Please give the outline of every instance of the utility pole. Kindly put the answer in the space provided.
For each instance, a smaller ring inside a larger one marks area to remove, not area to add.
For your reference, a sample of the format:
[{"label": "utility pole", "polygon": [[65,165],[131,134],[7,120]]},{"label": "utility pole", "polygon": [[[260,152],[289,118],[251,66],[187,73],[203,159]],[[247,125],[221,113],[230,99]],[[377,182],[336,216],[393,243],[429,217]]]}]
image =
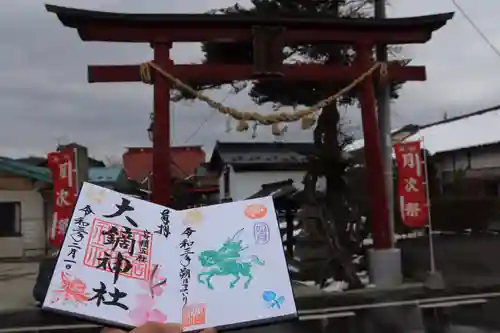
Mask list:
[{"label": "utility pole", "polygon": [[[387,204],[388,214],[392,243],[392,247],[387,250],[375,250],[370,253],[370,273],[372,282],[381,287],[390,287],[402,283],[400,250],[394,247],[395,240],[394,237],[394,204],[393,173],[392,150],[391,127],[390,96],[390,81],[379,83],[376,91],[377,97],[378,123],[381,147],[381,151],[384,164],[384,176],[386,187]],[[386,0],[375,0],[375,19],[386,19]],[[387,53],[387,45],[382,45],[378,44],[376,50],[377,61],[382,62],[387,62],[388,58]]]},{"label": "utility pole", "polygon": [[[394,203],[392,150],[391,127],[390,89],[390,82],[381,82],[378,86],[377,95],[378,122],[381,146],[381,150],[383,155],[384,167],[384,173],[386,184],[386,195],[388,199],[389,221],[394,242]],[[382,19],[386,18],[386,0],[375,0],[375,17],[378,19]],[[387,62],[388,58],[386,45],[377,45],[376,55],[379,62]]]}]

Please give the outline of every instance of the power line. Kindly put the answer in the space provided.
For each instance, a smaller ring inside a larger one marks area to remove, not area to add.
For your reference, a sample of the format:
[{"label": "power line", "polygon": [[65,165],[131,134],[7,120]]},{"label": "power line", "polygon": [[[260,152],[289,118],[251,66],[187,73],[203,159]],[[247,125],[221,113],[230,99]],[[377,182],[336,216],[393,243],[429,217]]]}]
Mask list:
[{"label": "power line", "polygon": [[463,8],[457,3],[457,0],[451,0],[453,4],[458,10],[462,15],[475,30],[481,38],[482,38],[498,57],[500,57],[500,51],[489,39],[476,24]]},{"label": "power line", "polygon": [[[185,141],[184,144],[186,144],[197,135],[200,131],[208,122],[218,110],[214,109],[211,112],[204,120],[195,130]],[[229,97],[231,90],[228,90],[226,94],[220,103],[224,103],[227,98]]]},{"label": "power line", "polygon": [[214,110],[212,110],[208,117],[207,116],[204,120],[190,136],[185,140],[184,144],[187,144],[192,138],[196,136],[199,132],[208,122],[216,112],[215,108]]}]

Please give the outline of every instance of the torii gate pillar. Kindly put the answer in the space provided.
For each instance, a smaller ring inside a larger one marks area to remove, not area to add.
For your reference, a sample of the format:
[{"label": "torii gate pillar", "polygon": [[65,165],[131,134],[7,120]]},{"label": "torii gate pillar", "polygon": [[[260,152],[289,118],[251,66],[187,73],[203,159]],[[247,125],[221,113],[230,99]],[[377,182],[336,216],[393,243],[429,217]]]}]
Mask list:
[{"label": "torii gate pillar", "polygon": [[[170,134],[170,93],[171,83],[158,72],[154,71],[153,81],[154,83],[154,99],[153,146],[152,188],[152,202],[165,206],[169,206],[171,201],[171,190],[172,186],[171,167]],[[169,72],[174,64],[170,57],[171,43],[158,43],[152,45],[154,49],[154,61]]]}]

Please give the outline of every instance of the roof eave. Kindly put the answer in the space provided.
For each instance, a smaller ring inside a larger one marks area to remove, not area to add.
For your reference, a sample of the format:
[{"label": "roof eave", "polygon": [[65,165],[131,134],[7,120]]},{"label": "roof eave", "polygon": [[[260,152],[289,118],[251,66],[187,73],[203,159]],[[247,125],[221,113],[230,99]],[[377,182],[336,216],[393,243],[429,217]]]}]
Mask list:
[{"label": "roof eave", "polygon": [[40,167],[36,171],[33,166],[22,162],[18,162],[10,158],[0,157],[0,170],[17,175],[28,178],[48,183],[52,183],[52,178],[49,172],[45,172],[39,171],[46,168]]},{"label": "roof eave", "polygon": [[449,153],[454,153],[467,151],[473,149],[478,149],[489,148],[500,144],[500,141],[496,141],[494,142],[490,142],[463,147],[459,147],[454,149],[450,149],[435,151],[431,153],[436,156],[443,155]]},{"label": "roof eave", "polygon": [[79,9],[47,4],[45,6],[47,11],[56,14],[63,25],[77,29],[85,25],[111,24],[124,27],[137,26],[147,26],[178,27],[182,25],[196,24],[197,28],[219,28],[223,27],[230,28],[249,28],[256,25],[283,26],[290,28],[301,28],[305,29],[326,28],[333,29],[337,28],[363,30],[369,31],[378,30],[415,30],[426,31],[430,33],[443,27],[453,16],[453,12],[416,17],[383,19],[349,18],[333,19],[327,16],[323,17],[313,16],[284,16],[280,17],[272,16],[241,15],[237,14],[231,15],[195,14],[150,14],[118,13]]}]

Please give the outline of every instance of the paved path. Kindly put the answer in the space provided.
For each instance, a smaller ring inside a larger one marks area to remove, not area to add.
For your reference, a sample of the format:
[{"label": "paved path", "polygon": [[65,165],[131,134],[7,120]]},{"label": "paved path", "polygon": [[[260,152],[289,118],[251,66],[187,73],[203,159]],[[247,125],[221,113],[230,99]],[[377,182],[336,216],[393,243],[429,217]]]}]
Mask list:
[{"label": "paved path", "polygon": [[[32,294],[33,287],[35,283],[38,269],[38,262],[32,262],[28,263],[0,263],[0,312],[6,313],[17,310],[25,310],[29,308],[34,308],[35,303]],[[453,326],[448,329],[447,333],[500,333],[499,331],[488,330],[484,330],[472,327],[464,326]],[[259,329],[258,332],[273,332],[271,333],[282,332],[276,326],[272,326],[265,329]],[[296,332],[287,327],[286,332]],[[300,293],[304,293],[309,290],[300,290]],[[254,332],[251,330],[245,330],[246,333]],[[300,287],[296,289],[302,289]]]},{"label": "paved path", "polygon": [[34,306],[34,300],[32,294],[33,287],[36,280],[38,269],[38,262],[30,262],[28,263],[0,263],[0,312],[23,309]]}]

